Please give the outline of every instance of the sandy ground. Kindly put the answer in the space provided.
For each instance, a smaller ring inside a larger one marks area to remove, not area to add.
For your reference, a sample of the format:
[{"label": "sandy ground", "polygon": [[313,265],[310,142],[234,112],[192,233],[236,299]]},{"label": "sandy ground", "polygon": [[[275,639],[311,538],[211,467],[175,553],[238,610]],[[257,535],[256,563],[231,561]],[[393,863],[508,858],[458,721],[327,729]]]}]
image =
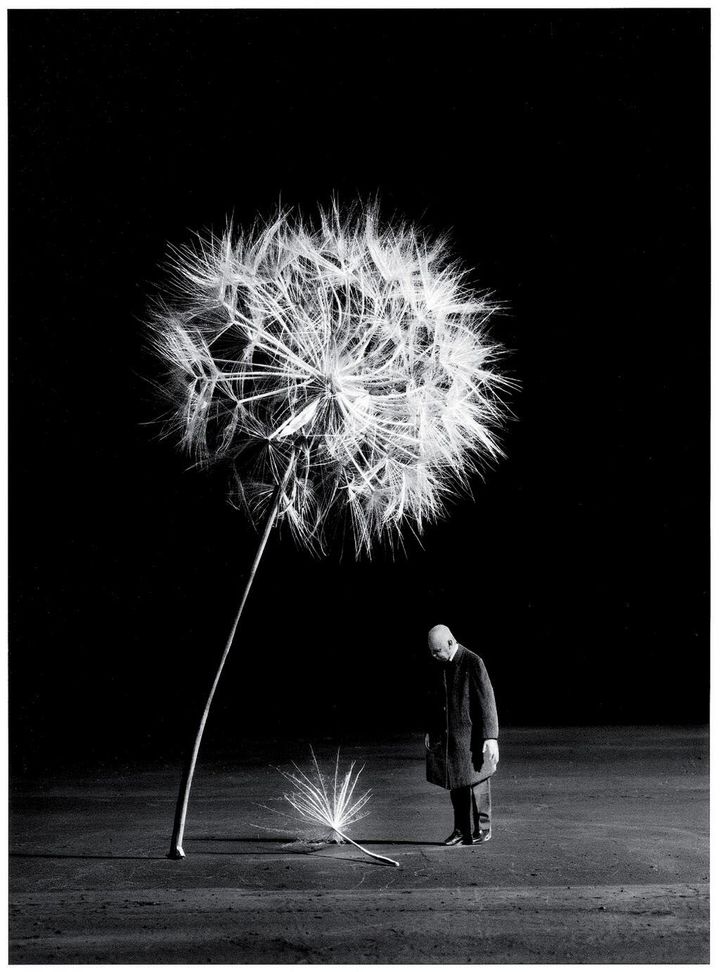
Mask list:
[{"label": "sandy ground", "polygon": [[[304,756],[301,745],[243,744],[243,758],[205,760],[196,777],[185,843],[188,858],[180,863],[166,859],[179,768],[147,767],[12,783],[10,961],[14,963],[437,963],[708,963],[708,738],[705,729],[576,729],[506,730],[500,768],[493,782],[494,837],[487,845],[446,849],[438,844],[451,829],[448,793],[426,784],[420,737],[344,746],[343,753],[365,761],[367,784],[373,787],[372,813],[351,834],[370,849],[398,859],[401,868],[379,866],[348,844],[307,852],[252,824],[273,827],[273,815],[259,808],[282,793],[282,782],[268,764]],[[333,751],[327,740],[316,747],[323,756]]]}]

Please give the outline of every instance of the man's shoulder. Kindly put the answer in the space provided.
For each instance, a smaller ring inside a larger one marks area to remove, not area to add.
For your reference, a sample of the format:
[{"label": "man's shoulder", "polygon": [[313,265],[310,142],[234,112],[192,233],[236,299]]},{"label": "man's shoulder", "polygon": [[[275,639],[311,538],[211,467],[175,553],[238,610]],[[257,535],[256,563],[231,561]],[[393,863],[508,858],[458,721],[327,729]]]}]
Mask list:
[{"label": "man's shoulder", "polygon": [[467,664],[476,668],[485,667],[482,658],[475,652],[462,645],[458,646],[463,649],[463,656]]}]

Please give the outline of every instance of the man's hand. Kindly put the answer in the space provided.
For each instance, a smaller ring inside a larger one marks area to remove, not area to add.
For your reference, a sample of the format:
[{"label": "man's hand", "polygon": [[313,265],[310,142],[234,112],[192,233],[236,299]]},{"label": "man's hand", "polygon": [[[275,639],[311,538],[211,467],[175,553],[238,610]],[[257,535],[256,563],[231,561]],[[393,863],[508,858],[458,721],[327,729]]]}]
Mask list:
[{"label": "man's hand", "polygon": [[499,749],[497,740],[493,739],[489,739],[484,741],[483,750],[483,755],[487,754],[489,758],[493,760],[497,765],[499,762]]},{"label": "man's hand", "polygon": [[429,733],[426,733],[424,739],[424,744],[426,749],[430,748],[429,738]]}]

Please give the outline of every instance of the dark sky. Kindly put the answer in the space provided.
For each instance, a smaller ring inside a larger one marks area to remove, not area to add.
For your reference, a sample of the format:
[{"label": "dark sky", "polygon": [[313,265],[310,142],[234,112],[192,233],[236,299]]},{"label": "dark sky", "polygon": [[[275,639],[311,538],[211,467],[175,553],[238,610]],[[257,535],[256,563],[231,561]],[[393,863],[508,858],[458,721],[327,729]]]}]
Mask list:
[{"label": "dark sky", "polygon": [[177,756],[210,682],[257,541],[241,515],[226,505],[223,474],[196,472],[152,424],[161,410],[151,387],[160,370],[145,348],[145,312],[169,241],[184,243],[193,229],[221,228],[229,211],[241,225],[282,202],[302,207],[379,192],[384,206],[439,230],[451,228],[458,253],[511,309],[494,327],[523,386],[505,443],[509,457],[425,537],[422,549],[409,537],[407,557],[356,564],[350,558],[317,561],[277,536],[270,543],[208,727],[207,746],[232,748],[243,735],[343,736],[402,732],[418,726],[426,627],[442,621],[484,658],[496,689],[502,724],[705,721],[708,699],[709,10],[574,11],[10,11],[11,746],[21,766],[59,759]]}]

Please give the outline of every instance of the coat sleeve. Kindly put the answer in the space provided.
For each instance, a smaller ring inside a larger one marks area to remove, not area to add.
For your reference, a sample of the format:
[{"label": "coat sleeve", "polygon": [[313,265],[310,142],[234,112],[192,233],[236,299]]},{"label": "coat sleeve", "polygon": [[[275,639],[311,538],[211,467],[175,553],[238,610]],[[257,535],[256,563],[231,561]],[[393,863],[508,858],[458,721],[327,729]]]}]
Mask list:
[{"label": "coat sleeve", "polygon": [[476,656],[470,668],[470,709],[473,726],[473,735],[477,741],[498,738],[499,731],[497,711],[494,691],[482,659]]}]

